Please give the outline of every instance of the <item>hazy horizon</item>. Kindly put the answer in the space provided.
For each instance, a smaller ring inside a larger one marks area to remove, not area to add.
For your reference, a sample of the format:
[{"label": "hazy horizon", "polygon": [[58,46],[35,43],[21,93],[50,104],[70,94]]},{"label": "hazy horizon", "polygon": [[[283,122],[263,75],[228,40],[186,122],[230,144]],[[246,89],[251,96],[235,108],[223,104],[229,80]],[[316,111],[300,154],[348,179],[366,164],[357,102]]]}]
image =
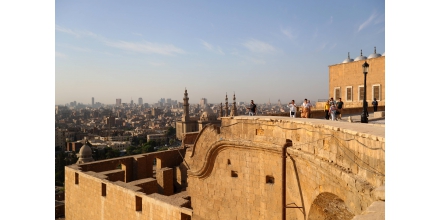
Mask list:
[{"label": "hazy horizon", "polygon": [[161,98],[168,98],[182,102],[184,90],[188,90],[190,103],[198,103],[201,98],[207,98],[209,103],[223,103],[226,92],[231,103],[234,91],[238,101],[248,102],[252,99],[257,103],[277,103],[279,98],[283,104],[293,99],[299,101],[305,98],[315,101],[328,98],[328,66],[340,63],[350,54],[351,58],[359,57],[361,48],[364,56],[372,55],[375,46],[380,54],[385,53],[385,1],[301,2],[237,2],[233,1],[219,2],[191,1],[141,2],[81,1],[55,1],[55,105],[62,105],[75,101],[90,105],[92,96],[97,103],[114,104],[117,98],[121,98],[122,102],[129,103],[132,97],[134,104],[141,96],[144,103],[156,103]]}]

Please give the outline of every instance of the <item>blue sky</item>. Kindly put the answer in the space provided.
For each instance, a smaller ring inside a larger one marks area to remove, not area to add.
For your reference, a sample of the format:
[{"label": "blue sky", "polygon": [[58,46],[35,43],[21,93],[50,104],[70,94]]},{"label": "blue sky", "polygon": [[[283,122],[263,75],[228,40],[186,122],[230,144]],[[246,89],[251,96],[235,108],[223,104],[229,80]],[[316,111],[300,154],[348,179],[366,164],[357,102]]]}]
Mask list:
[{"label": "blue sky", "polygon": [[262,1],[151,1],[55,1],[55,104],[65,104],[72,101],[91,103],[91,97],[95,97],[95,102],[114,104],[116,98],[121,98],[123,102],[129,102],[131,98],[136,102],[140,96],[145,102],[154,103],[163,97],[182,101],[184,88],[188,89],[191,103],[197,103],[203,96],[211,103],[224,102],[225,93],[236,93],[237,100],[248,102],[252,99],[259,103],[268,102],[276,103],[279,98],[284,104],[292,99],[301,100],[305,98],[313,100],[328,98],[328,66],[342,62],[349,51],[352,58],[359,56],[361,48],[367,57],[377,46],[377,53],[385,53],[385,1],[284,1],[280,2]]}]

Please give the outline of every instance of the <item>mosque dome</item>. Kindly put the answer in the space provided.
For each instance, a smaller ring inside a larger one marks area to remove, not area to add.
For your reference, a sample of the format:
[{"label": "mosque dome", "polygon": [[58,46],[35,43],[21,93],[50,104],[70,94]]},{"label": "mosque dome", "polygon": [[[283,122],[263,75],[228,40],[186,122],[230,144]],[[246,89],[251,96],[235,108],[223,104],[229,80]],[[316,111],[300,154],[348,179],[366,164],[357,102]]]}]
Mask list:
[{"label": "mosque dome", "polygon": [[375,58],[382,56],[381,54],[377,54],[376,51],[376,47],[374,47],[374,53],[368,56],[368,59]]},{"label": "mosque dome", "polygon": [[353,62],[353,59],[350,58],[350,54],[348,51],[348,58],[343,61],[342,62],[342,63],[346,63]]},{"label": "mosque dome", "polygon": [[79,158],[77,162],[77,164],[80,164],[94,161],[94,159],[92,157],[92,150],[90,146],[89,146],[90,144],[87,140],[84,145],[80,148],[79,153]]},{"label": "mosque dome", "polygon": [[357,57],[353,60],[356,61],[365,60],[368,58],[362,55],[362,49],[361,52],[360,56]]},{"label": "mosque dome", "polygon": [[203,121],[209,121],[216,120],[217,118],[217,116],[213,111],[208,105],[204,105],[206,106],[204,107],[202,115],[200,116],[200,120]]}]

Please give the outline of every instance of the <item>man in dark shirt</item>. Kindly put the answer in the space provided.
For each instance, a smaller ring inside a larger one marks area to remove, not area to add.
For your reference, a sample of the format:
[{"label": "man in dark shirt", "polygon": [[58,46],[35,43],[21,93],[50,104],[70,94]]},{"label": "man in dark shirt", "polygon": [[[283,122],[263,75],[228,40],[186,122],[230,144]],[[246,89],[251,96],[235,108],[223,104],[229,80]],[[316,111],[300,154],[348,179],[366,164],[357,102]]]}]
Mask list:
[{"label": "man in dark shirt", "polygon": [[336,104],[338,110],[337,110],[339,113],[337,117],[337,120],[341,120],[342,116],[343,104],[344,104],[341,99],[340,97],[339,100]]},{"label": "man in dark shirt", "polygon": [[249,115],[252,116],[256,115],[256,106],[253,101],[254,100],[251,100],[250,107],[246,108],[249,109]]},{"label": "man in dark shirt", "polygon": [[374,108],[374,112],[378,111],[377,110],[378,104],[378,102],[375,97],[374,100],[372,103],[372,104]]}]

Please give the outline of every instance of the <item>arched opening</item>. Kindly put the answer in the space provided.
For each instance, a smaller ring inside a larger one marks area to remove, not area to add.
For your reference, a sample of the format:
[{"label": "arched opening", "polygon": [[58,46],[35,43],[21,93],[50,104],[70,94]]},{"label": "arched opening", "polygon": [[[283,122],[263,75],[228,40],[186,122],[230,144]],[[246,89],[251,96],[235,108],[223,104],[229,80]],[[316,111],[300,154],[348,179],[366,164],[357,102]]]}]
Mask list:
[{"label": "arched opening", "polygon": [[354,216],[353,212],[349,210],[347,206],[343,200],[336,195],[328,192],[325,192],[318,195],[313,202],[310,209],[308,216],[308,220],[351,220]]}]

